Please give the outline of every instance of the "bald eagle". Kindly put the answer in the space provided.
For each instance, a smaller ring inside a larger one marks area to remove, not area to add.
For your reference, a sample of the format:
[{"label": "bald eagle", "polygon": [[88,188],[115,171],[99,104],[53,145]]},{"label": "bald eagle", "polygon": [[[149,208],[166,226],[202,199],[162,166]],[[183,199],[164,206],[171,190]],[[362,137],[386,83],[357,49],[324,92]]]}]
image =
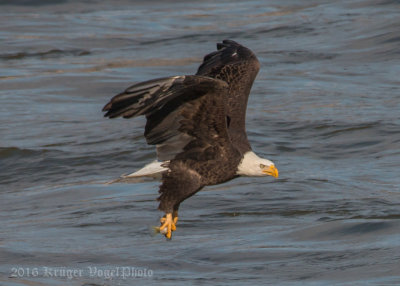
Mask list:
[{"label": "bald eagle", "polygon": [[272,161],[258,157],[252,150],[247,138],[245,127],[246,108],[249,94],[254,80],[259,70],[259,62],[252,51],[232,40],[225,40],[217,45],[217,50],[205,56],[195,75],[186,75],[161,78],[135,84],[111,99],[104,107],[105,117],[113,118],[121,116],[127,118],[145,115],[147,120],[144,135],[148,144],[156,146],[158,160],[126,177],[151,176],[160,175],[162,180],[159,190],[159,209],[165,213],[157,230],[169,239],[176,228],[179,207],[182,202],[196,193],[205,186],[223,183],[239,176],[270,176],[278,177],[278,171]]}]

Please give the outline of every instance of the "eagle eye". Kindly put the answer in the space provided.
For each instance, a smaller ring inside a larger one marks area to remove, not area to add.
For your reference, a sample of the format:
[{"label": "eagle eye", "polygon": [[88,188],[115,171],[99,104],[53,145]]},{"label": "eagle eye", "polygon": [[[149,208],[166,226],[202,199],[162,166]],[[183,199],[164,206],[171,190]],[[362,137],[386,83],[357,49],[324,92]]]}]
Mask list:
[{"label": "eagle eye", "polygon": [[263,164],[260,164],[260,168],[263,169],[267,166]]}]

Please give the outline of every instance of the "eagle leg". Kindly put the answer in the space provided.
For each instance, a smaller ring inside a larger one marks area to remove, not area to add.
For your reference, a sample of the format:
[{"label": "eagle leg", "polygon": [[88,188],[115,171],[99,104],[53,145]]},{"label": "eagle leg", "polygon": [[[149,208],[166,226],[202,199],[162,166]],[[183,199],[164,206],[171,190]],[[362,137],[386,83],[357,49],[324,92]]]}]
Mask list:
[{"label": "eagle leg", "polygon": [[178,219],[178,211],[176,210],[174,210],[172,215],[173,217],[173,221],[176,226]]}]

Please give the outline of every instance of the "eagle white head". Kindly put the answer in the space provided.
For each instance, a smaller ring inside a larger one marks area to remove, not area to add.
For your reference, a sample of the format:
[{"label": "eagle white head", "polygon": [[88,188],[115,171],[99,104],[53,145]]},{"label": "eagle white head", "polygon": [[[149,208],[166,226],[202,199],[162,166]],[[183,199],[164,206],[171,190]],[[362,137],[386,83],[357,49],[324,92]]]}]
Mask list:
[{"label": "eagle white head", "polygon": [[257,156],[254,152],[250,151],[245,153],[243,158],[238,167],[237,174],[243,176],[264,176],[269,175],[278,178],[279,174],[278,170],[273,162],[267,159],[261,158]]}]

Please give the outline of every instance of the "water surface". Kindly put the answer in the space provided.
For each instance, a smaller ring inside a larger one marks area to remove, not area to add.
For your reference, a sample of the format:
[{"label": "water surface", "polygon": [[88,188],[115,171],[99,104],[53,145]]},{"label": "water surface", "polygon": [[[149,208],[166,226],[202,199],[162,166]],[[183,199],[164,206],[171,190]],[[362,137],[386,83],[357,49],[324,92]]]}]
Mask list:
[{"label": "water surface", "polygon": [[[397,1],[268,1],[247,1],[236,3],[225,1],[115,1],[111,4],[97,1],[37,1],[0,1],[0,192],[0,285],[174,285],[400,285],[400,179],[398,173],[400,165],[400,30],[399,5]],[[215,49],[215,43],[227,38],[235,40],[252,49],[261,61],[261,70],[254,85],[248,106],[247,125],[249,137],[255,152],[276,162],[281,178],[240,178],[221,185],[208,187],[182,204],[179,224],[172,241],[167,242],[160,236],[152,236],[149,227],[158,224],[157,193],[159,182],[104,184],[122,174],[134,171],[155,158],[154,148],[146,145],[143,136],[144,120],[103,119],[101,109],[110,98],[133,83],[157,77],[194,73],[205,55]]]}]

